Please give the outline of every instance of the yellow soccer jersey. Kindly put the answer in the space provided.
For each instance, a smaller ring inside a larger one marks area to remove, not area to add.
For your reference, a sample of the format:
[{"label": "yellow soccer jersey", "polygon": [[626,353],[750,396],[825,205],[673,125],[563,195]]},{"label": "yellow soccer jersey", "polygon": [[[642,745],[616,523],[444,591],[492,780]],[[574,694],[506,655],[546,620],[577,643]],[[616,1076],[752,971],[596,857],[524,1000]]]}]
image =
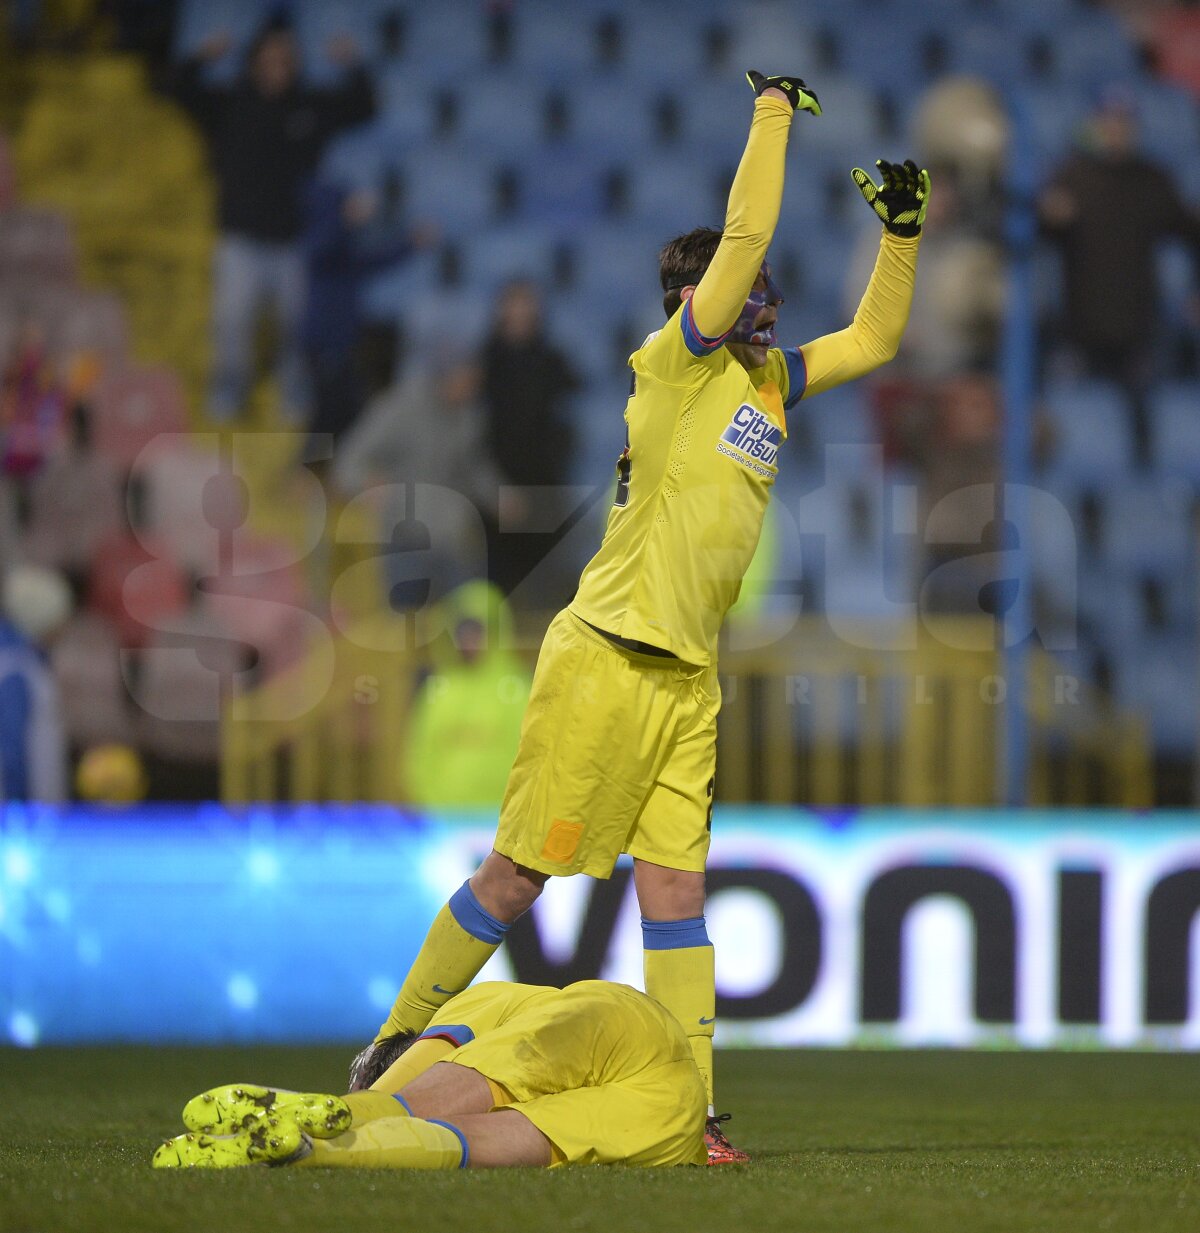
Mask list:
[{"label": "yellow soccer jersey", "polygon": [[453,997],[438,1010],[419,1039],[444,1039],[460,1047],[481,1035],[503,1025],[516,1015],[540,1004],[553,1001],[561,995],[561,990],[553,987],[490,980],[474,985]]},{"label": "yellow soccer jersey", "polygon": [[625,412],[628,446],[619,463],[619,484],[602,545],[584,572],[571,609],[583,619],[607,632],[664,648],[690,664],[707,665],[715,659],[718,633],[756,548],[786,426],[782,394],[776,381],[757,389],[746,370],[728,354],[721,339],[705,339],[695,328],[688,300],[660,332],[652,335],[630,359],[635,384]]},{"label": "yellow soccer jersey", "polygon": [[786,413],[802,399],[863,375],[894,356],[908,316],[919,241],[884,234],[871,280],[850,326],[797,347],[771,349],[764,367],[748,372],[724,349],[725,336],[707,338],[696,328],[690,300],[630,358],[634,384],[625,412],[628,446],[618,465],[619,484],[600,550],[585,569],[571,610],[604,631],[661,647],[689,663],[706,666],[716,660],[718,633],[755,551],[786,431]]}]

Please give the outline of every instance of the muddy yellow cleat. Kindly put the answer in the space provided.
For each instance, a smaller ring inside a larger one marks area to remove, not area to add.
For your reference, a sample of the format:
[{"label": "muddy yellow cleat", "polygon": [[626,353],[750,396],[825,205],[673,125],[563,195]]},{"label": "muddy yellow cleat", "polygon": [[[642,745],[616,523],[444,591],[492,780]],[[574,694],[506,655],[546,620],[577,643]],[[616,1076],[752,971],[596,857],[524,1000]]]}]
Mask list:
[{"label": "muddy yellow cleat", "polygon": [[311,1144],[297,1125],[289,1120],[264,1116],[252,1128],[235,1135],[217,1136],[200,1133],[187,1133],[166,1141],[157,1148],[152,1158],[152,1168],[234,1168],[255,1165],[280,1165],[311,1151]]},{"label": "muddy yellow cleat", "polygon": [[189,1130],[209,1135],[231,1135],[253,1127],[265,1118],[272,1117],[295,1124],[303,1132],[315,1138],[331,1138],[350,1129],[353,1113],[343,1100],[333,1095],[294,1092],[249,1084],[240,1084],[214,1088],[195,1097],[185,1105],[182,1115],[183,1123]]}]

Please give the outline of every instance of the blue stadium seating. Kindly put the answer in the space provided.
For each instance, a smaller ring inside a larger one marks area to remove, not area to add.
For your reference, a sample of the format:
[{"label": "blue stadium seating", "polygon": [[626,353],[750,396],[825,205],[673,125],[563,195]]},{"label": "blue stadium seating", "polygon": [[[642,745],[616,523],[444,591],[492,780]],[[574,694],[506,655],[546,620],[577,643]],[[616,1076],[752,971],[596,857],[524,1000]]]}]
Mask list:
[{"label": "blue stadium seating", "polygon": [[1193,496],[1190,485],[1157,478],[1139,483],[1127,481],[1106,494],[1102,541],[1105,558],[1114,568],[1128,572],[1172,575],[1195,574],[1196,538],[1191,518]]},{"label": "blue stadium seating", "polygon": [[[931,81],[930,55],[944,51],[943,71],[978,73],[1025,106],[1039,179],[1068,153],[1101,90],[1115,82],[1135,91],[1144,148],[1169,168],[1191,200],[1200,199],[1200,122],[1194,98],[1149,76],[1117,19],[1087,0],[694,0],[684,8],[659,0],[520,0],[512,6],[509,51],[491,37],[504,21],[483,3],[447,8],[401,0],[296,0],[299,35],[311,81],[332,80],[324,44],[343,29],[361,43],[375,77],[384,115],[332,144],[322,171],[350,183],[396,187],[409,217],[437,219],[460,256],[461,283],[446,287],[436,254],[420,257],[370,284],[369,311],[401,322],[413,340],[436,339],[448,320],[467,338],[481,334],[498,283],[524,272],[551,288],[546,318],[590,382],[578,405],[580,478],[609,477],[619,444],[627,378],[622,351],[661,323],[654,254],[666,238],[701,223],[721,225],[725,186],[740,154],[752,102],[742,69],[806,71],[827,109],[821,120],[798,119],[773,261],[791,276],[779,335],[789,344],[844,326],[845,273],[864,213],[846,178],[849,167],[908,152],[913,105]],[[1074,536],[1039,528],[1033,544],[1036,577],[1049,602],[1070,606],[1077,561],[1085,632],[1101,648],[1144,650],[1119,657],[1118,696],[1128,704],[1152,708],[1164,748],[1181,749],[1191,741],[1195,692],[1178,690],[1197,616],[1191,501],[1200,486],[1200,382],[1170,383],[1150,392],[1150,465],[1135,465],[1132,415],[1120,390],[1104,382],[1057,380],[1042,392],[1056,444],[1040,479],[1072,509]],[[886,500],[870,496],[871,535],[856,541],[846,495],[870,487],[872,454],[826,448],[878,440],[861,385],[807,400],[789,413],[792,435],[777,495],[825,540],[826,596],[845,611],[880,611],[906,588],[880,588],[877,559],[886,543],[890,572],[915,546],[902,536],[885,535]],[[207,34],[229,28],[242,49],[268,8],[266,0],[183,0],[176,43],[179,55],[194,51]],[[1191,329],[1186,313],[1193,284],[1188,253],[1167,250],[1162,257],[1166,342]],[[1038,259],[1036,299],[1042,311],[1062,302],[1058,262]],[[1099,510],[1099,538],[1087,543],[1082,512],[1088,492]],[[547,130],[549,100],[563,105],[561,132]],[[231,55],[213,69],[214,80],[228,80],[239,60]],[[496,185],[507,173],[513,194],[506,204]],[[1046,54],[1039,74],[1030,57],[1035,46]]]},{"label": "blue stadium seating", "polygon": [[1099,381],[1083,381],[1050,386],[1044,393],[1045,406],[1051,421],[1056,442],[1049,474],[1077,480],[1112,480],[1127,474],[1132,467],[1131,416],[1120,391],[1113,385]]},{"label": "blue stadium seating", "polygon": [[1200,487],[1200,382],[1191,381],[1169,384],[1156,389],[1149,398],[1152,411],[1154,456],[1156,468],[1164,475],[1183,478]]},{"label": "blue stadium seating", "polygon": [[1122,653],[1116,660],[1116,696],[1120,704],[1143,715],[1149,722],[1156,747],[1163,753],[1187,756],[1195,753],[1198,725],[1197,691],[1194,686],[1198,670],[1195,631],[1158,638],[1144,638],[1121,649]]}]

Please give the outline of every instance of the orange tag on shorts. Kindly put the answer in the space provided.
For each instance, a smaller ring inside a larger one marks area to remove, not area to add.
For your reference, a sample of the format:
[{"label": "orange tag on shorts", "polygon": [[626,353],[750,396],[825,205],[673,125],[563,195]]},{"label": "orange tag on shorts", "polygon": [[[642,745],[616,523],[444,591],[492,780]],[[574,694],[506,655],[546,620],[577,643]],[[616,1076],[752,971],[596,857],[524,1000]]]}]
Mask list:
[{"label": "orange tag on shorts", "polygon": [[541,858],[556,863],[566,863],[570,861],[577,850],[584,827],[584,823],[555,820],[550,829],[541,852]]}]

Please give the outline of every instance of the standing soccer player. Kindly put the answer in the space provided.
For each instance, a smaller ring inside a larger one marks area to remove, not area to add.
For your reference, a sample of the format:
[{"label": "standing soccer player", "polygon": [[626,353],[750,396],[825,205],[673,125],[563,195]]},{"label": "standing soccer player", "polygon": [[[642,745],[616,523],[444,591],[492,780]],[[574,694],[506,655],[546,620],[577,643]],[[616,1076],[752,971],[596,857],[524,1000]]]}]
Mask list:
[{"label": "standing soccer player", "polygon": [[786,412],[802,399],[861,376],[893,358],[907,319],[930,179],[913,164],[881,164],[882,188],[857,168],[853,179],[885,226],[878,261],[852,325],[801,347],[775,348],[775,326],[782,297],[764,260],[778,220],[789,131],[795,110],[821,115],[816,95],[799,79],[749,73],[757,98],[747,145],[731,189],[724,231],[701,228],[669,242],[658,258],[668,323],[630,357],[634,385],[625,411],[628,444],[618,463],[618,485],[602,546],[584,571],[574,601],[553,619],[543,642],[493,850],[437,917],[375,1042],[357,1058],[351,1086],[382,1039],[399,1032],[422,1031],[442,1004],[468,985],[553,875],[609,876],[620,852],[631,853],[643,928],[645,989],[682,1023],[707,1089],[709,1163],[740,1163],[748,1157],[728,1143],[712,1105],[712,1042],[715,1017],[714,958],[703,915],[715,772],[718,634],[756,548],[786,429]]}]

